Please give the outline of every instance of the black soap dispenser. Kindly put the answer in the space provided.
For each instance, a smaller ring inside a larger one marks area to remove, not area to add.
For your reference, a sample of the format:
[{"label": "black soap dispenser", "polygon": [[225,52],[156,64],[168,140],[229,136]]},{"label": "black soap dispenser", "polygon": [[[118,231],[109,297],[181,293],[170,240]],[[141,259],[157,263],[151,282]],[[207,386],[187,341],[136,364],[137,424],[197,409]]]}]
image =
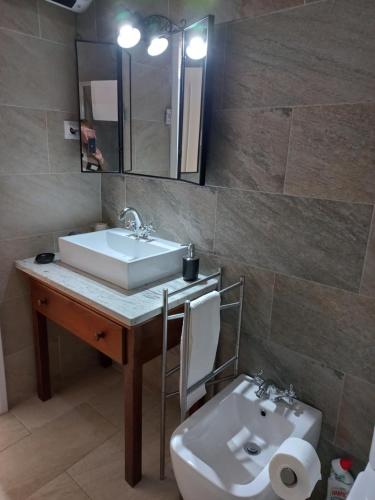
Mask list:
[{"label": "black soap dispenser", "polygon": [[197,280],[199,272],[199,258],[195,256],[195,249],[194,244],[190,243],[188,246],[188,253],[187,257],[183,257],[183,279],[186,281],[193,281]]}]

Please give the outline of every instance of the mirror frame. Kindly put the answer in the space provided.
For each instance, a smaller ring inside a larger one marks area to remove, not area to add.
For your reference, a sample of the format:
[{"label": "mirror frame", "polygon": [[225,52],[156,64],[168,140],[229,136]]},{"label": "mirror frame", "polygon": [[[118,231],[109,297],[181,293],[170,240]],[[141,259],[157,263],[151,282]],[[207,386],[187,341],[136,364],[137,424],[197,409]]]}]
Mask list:
[{"label": "mirror frame", "polygon": [[[181,73],[180,96],[179,140],[178,165],[178,180],[200,186],[205,185],[206,169],[207,153],[209,137],[212,102],[212,68],[213,46],[214,20],[214,15],[209,15],[201,19],[184,28],[183,33],[182,49],[183,51]],[[181,171],[182,140],[183,132],[184,102],[184,87],[186,63],[186,32],[205,21],[207,21],[207,53],[204,64],[204,76],[202,88],[200,127],[198,156],[197,160],[198,164],[198,172],[193,172],[199,175],[198,182],[188,180],[181,177],[185,173]]]},{"label": "mirror frame", "polygon": [[[75,43],[76,68],[77,84],[78,116],[79,133],[80,153],[81,173],[94,174],[115,174],[124,173],[124,135],[123,126],[124,122],[123,117],[123,73],[122,75],[123,67],[122,61],[123,51],[116,43],[95,41],[76,38]],[[81,118],[80,95],[79,65],[78,56],[78,43],[87,43],[105,45],[114,47],[116,51],[117,89],[118,127],[118,158],[119,156],[118,170],[104,171],[94,172],[83,169],[82,156]]]}]

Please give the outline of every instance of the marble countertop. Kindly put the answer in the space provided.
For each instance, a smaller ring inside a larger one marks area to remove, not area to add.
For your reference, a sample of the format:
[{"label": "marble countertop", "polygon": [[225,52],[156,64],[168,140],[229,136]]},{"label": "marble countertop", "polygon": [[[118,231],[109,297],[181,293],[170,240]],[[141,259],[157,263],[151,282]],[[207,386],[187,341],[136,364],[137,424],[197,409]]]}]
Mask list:
[{"label": "marble countertop", "polygon": [[[179,276],[175,276],[152,283],[144,287],[131,290],[126,290],[103,280],[94,277],[64,264],[57,259],[53,263],[40,265],[34,262],[34,257],[16,261],[16,266],[19,270],[60,291],[106,314],[128,326],[138,325],[160,314],[162,310],[162,297],[163,291],[166,287],[170,292],[184,288],[188,284]],[[211,279],[205,283],[197,285],[180,293],[177,293],[171,297],[169,303],[171,308],[181,305],[185,300],[196,298],[203,293],[215,289],[217,285],[217,279]],[[200,278],[205,277],[200,274]]]}]

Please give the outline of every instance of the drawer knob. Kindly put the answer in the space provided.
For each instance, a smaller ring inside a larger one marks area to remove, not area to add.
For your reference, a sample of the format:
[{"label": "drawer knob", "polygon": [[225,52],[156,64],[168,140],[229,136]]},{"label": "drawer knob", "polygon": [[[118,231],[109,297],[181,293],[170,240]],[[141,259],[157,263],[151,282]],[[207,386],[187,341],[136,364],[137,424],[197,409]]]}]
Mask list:
[{"label": "drawer knob", "polygon": [[47,300],[46,298],[40,298],[42,299],[37,299],[37,305],[39,306],[46,305],[48,301]]},{"label": "drawer knob", "polygon": [[99,340],[105,338],[106,335],[105,332],[99,332],[95,333],[94,337],[96,341],[101,341]]}]

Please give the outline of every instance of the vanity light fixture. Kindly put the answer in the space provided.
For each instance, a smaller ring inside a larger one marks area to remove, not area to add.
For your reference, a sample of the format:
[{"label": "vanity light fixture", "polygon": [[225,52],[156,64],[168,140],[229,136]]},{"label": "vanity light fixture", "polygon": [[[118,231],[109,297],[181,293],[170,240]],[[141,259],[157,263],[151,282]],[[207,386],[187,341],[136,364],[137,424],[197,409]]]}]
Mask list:
[{"label": "vanity light fixture", "polygon": [[158,56],[165,52],[169,44],[168,38],[173,34],[182,31],[186,25],[186,21],[182,20],[178,25],[173,24],[169,18],[161,15],[152,15],[142,18],[139,13],[127,11],[126,14],[132,21],[127,23],[120,27],[119,34],[117,40],[120,47],[128,49],[136,46],[142,38],[147,43],[147,51],[150,56]]},{"label": "vanity light fixture", "polygon": [[123,48],[131,48],[137,45],[141,38],[141,33],[139,29],[135,27],[131,24],[124,24],[120,29],[119,34],[117,40],[119,46]]},{"label": "vanity light fixture", "polygon": [[189,58],[193,60],[199,60],[207,56],[207,42],[202,38],[202,36],[195,36],[190,39],[190,40],[186,48],[186,53]]},{"label": "vanity light fixture", "polygon": [[167,48],[169,44],[168,39],[165,37],[156,37],[152,38],[149,45],[147,49],[148,54],[151,56],[157,56],[162,54]]}]

